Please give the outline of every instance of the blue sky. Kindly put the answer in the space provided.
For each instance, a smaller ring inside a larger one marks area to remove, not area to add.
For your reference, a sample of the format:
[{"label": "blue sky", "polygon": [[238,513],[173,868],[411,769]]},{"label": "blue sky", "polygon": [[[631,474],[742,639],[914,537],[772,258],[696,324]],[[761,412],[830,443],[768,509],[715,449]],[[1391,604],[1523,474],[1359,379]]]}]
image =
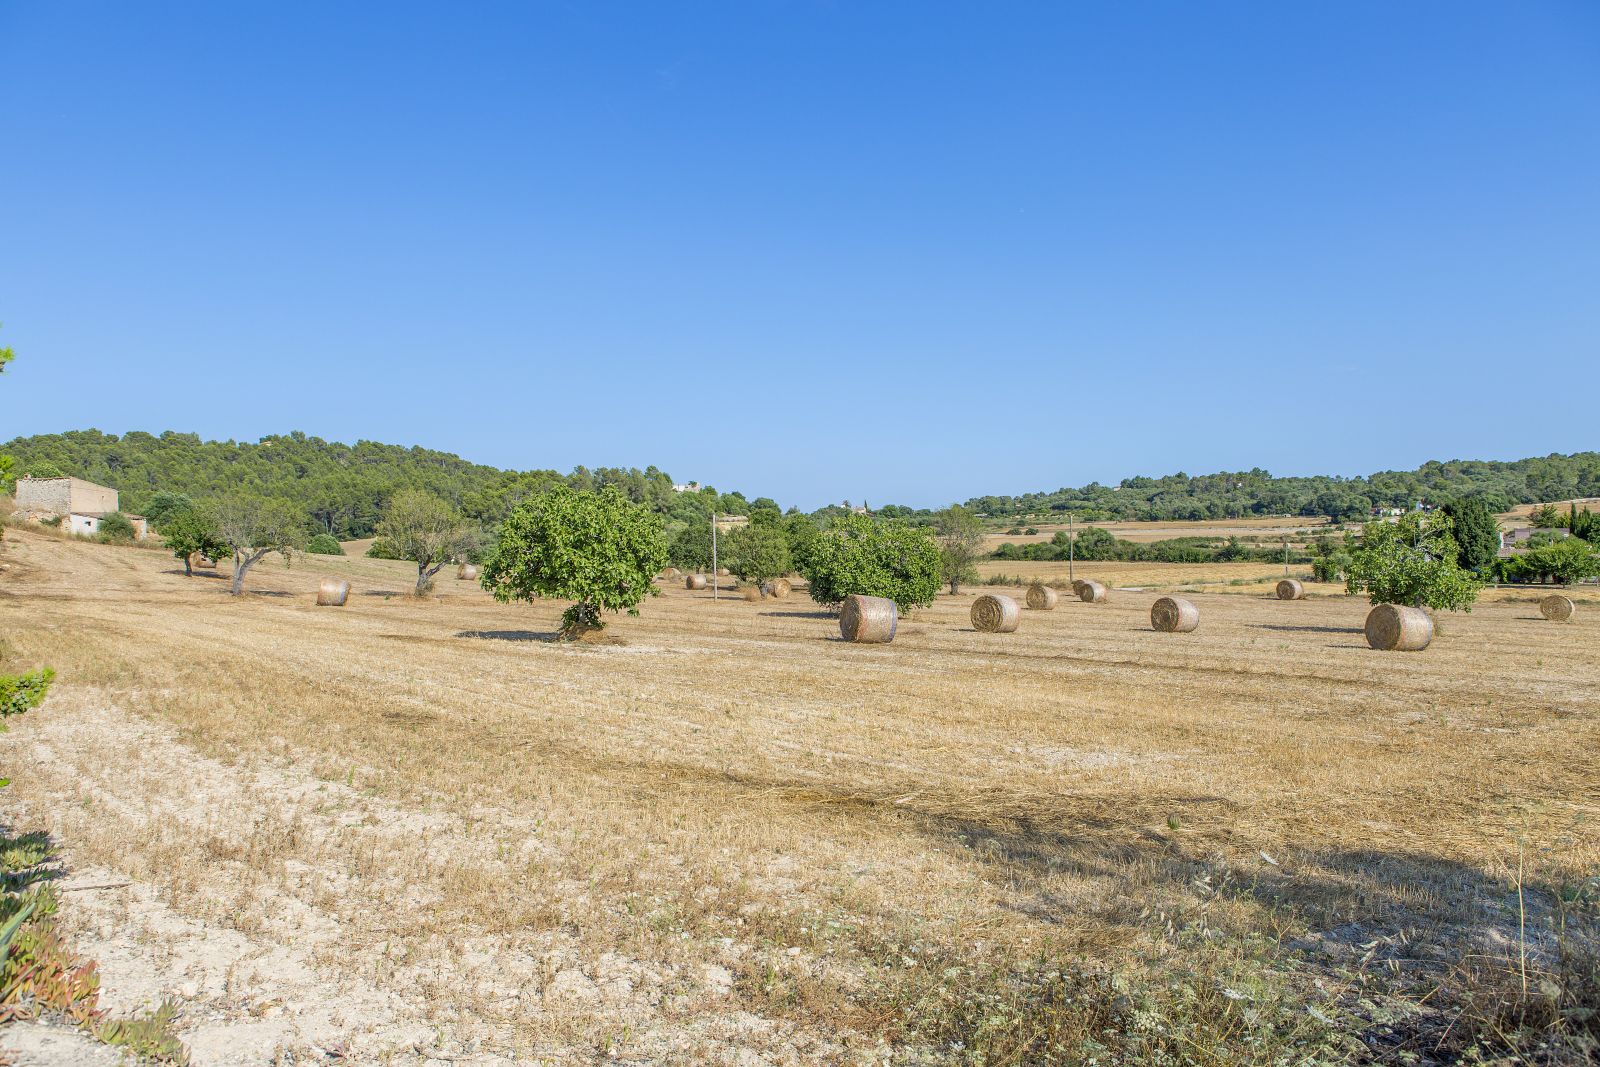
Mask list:
[{"label": "blue sky", "polygon": [[1594,448],[1600,295],[1600,5],[1589,3],[1263,3],[191,4],[0,3],[0,340],[19,352],[0,389],[0,437],[80,428],[180,430],[239,440],[297,428],[330,439],[422,444],[503,466],[639,465],[808,507],[843,498],[922,504],[1170,472],[1265,467],[1276,473],[1362,473],[1447,458],[1509,458]]}]

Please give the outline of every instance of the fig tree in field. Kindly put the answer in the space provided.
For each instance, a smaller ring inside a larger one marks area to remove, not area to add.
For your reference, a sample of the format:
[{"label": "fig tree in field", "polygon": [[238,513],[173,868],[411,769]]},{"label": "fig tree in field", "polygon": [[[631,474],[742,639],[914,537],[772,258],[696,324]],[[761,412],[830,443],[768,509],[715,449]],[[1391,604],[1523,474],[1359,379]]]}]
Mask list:
[{"label": "fig tree in field", "polygon": [[748,525],[731,531],[726,537],[725,548],[727,564],[731,572],[741,580],[759,584],[788,574],[792,567],[789,545],[782,529],[774,523],[763,522]]},{"label": "fig tree in field", "polygon": [[809,551],[802,567],[813,599],[820,604],[836,604],[855,594],[893,599],[902,611],[934,602],[943,575],[939,548],[927,527],[911,527],[899,521],[880,522],[863,515],[840,516],[829,529],[823,532]]},{"label": "fig tree in field", "polygon": [[1346,590],[1352,594],[1366,592],[1374,605],[1383,603],[1444,610],[1470,610],[1482,583],[1457,563],[1459,553],[1450,517],[1442,512],[1428,517],[1414,511],[1393,522],[1379,520],[1364,524],[1360,545],[1352,551]]},{"label": "fig tree in field", "polygon": [[667,551],[660,518],[630,501],[613,485],[593,493],[581,493],[562,485],[515,508],[502,525],[498,540],[482,568],[481,585],[502,602],[548,597],[575,601],[563,614],[560,636],[567,641],[604,626],[601,611],[637,613],[637,605],[647,596],[658,594],[652,579],[667,565]]},{"label": "fig tree in field", "polygon": [[198,554],[219,561],[230,549],[222,539],[213,516],[207,511],[191,503],[181,510],[168,512],[164,517],[161,532],[165,544],[175,557],[183,561],[186,576],[191,576],[194,557]]}]

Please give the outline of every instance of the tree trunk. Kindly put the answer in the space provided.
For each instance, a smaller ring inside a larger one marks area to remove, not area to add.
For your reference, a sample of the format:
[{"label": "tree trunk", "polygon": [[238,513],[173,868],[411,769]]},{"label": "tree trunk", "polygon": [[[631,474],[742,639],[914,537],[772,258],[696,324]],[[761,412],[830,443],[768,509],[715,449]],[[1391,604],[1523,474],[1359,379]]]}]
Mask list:
[{"label": "tree trunk", "polygon": [[419,562],[418,567],[418,576],[414,595],[421,598],[431,589],[434,577],[444,566],[443,560],[429,567]]},{"label": "tree trunk", "polygon": [[192,577],[193,573],[193,553],[187,553],[184,555],[185,577]]}]

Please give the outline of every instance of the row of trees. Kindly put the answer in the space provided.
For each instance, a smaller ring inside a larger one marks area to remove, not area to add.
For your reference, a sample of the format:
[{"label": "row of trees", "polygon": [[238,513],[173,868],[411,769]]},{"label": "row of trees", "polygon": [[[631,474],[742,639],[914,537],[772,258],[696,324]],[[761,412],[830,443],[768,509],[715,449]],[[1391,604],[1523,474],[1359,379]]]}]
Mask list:
[{"label": "row of trees", "polygon": [[[1025,544],[1004,543],[995,550],[992,558],[1001,560],[1062,561],[1070,558],[1085,561],[1163,562],[1179,563],[1230,562],[1282,562],[1286,556],[1282,545],[1249,545],[1235,536],[1222,539],[1211,537],[1181,537],[1146,543],[1121,539],[1098,527],[1090,526],[1082,529],[1074,537],[1066,531],[1058,531],[1050,541]],[[1294,562],[1305,562],[1309,557],[1303,549],[1291,548],[1288,558]]]},{"label": "row of trees", "polygon": [[[317,550],[328,553],[329,545],[341,555],[340,545],[323,533],[312,535],[302,512],[286,500],[235,492],[214,501],[196,502],[183,497],[166,502],[155,524],[165,544],[185,565],[185,574],[192,575],[195,558],[231,559],[233,570],[231,591],[241,595],[248,572],[263,559],[276,553],[289,560],[295,551]],[[377,523],[380,535],[417,566],[416,593],[423,596],[442,567],[475,551],[483,539],[479,528],[446,502],[422,490],[406,489],[390,499]]]}]

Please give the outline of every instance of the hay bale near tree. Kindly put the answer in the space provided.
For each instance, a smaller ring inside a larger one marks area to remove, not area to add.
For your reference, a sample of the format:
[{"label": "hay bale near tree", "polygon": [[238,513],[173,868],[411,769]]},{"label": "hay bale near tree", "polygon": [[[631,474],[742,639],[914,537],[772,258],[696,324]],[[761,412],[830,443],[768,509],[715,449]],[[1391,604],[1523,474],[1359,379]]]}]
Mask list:
[{"label": "hay bale near tree", "polygon": [[1041,583],[1033,583],[1026,592],[1026,606],[1032,610],[1052,610],[1056,607],[1058,600],[1058,594],[1054,589]]},{"label": "hay bale near tree", "polygon": [[686,590],[698,590],[705,589],[708,583],[705,575],[701,574],[690,574],[685,576],[684,582]]},{"label": "hay bale near tree", "polygon": [[1020,624],[1021,612],[1017,603],[1012,597],[996,594],[984,594],[974,601],[970,614],[972,624],[979,632],[992,633],[1014,633]]},{"label": "hay bale near tree", "polygon": [[646,597],[660,594],[652,580],[667,564],[667,549],[660,517],[629,501],[614,485],[584,494],[563,485],[518,505],[502,524],[499,539],[483,565],[480,583],[501,602],[552,597],[575,602],[563,613],[559,637],[571,641],[603,626],[602,611],[637,613],[637,606]]},{"label": "hay bale near tree", "polygon": [[890,598],[861,595],[849,595],[841,603],[839,620],[840,632],[844,640],[856,643],[888,643],[893,640],[897,628],[898,610],[894,601]]},{"label": "hay bale near tree", "polygon": [[1540,612],[1545,619],[1551,621],[1565,622],[1570,620],[1574,614],[1575,608],[1573,601],[1567,597],[1557,594],[1551,594],[1542,598],[1540,602]]},{"label": "hay bale near tree", "polygon": [[1077,583],[1076,590],[1081,601],[1088,603],[1104,603],[1107,599],[1107,587],[1099,582],[1091,580],[1083,580]]},{"label": "hay bale near tree", "polygon": [[1154,629],[1159,632],[1172,633],[1192,633],[1198,626],[1200,618],[1198,607],[1186,599],[1174,597],[1162,597],[1155,602],[1151,609],[1151,622]]},{"label": "hay bale near tree", "polygon": [[472,564],[463,562],[458,567],[456,576],[458,580],[476,581],[478,577],[479,573],[478,567]]},{"label": "hay bale near tree", "polygon": [[780,577],[764,583],[761,587],[762,594],[777,599],[786,598],[792,591],[792,586],[788,579]]},{"label": "hay bale near tree", "polygon": [[1279,600],[1287,601],[1300,600],[1304,598],[1305,594],[1304,586],[1300,581],[1286,578],[1279,581],[1276,586],[1276,595]]},{"label": "hay bale near tree", "polygon": [[349,595],[350,583],[344,580],[332,578],[323,578],[319,584],[316,600],[317,606],[345,606]]},{"label": "hay bale near tree", "polygon": [[1434,622],[1429,613],[1422,608],[1391,604],[1379,604],[1372,608],[1365,622],[1364,631],[1369,646],[1375,650],[1392,651],[1419,651],[1427,648],[1434,636]]},{"label": "hay bale near tree", "polygon": [[718,567],[715,574],[719,577],[728,577],[732,576],[732,571],[726,567]]}]

